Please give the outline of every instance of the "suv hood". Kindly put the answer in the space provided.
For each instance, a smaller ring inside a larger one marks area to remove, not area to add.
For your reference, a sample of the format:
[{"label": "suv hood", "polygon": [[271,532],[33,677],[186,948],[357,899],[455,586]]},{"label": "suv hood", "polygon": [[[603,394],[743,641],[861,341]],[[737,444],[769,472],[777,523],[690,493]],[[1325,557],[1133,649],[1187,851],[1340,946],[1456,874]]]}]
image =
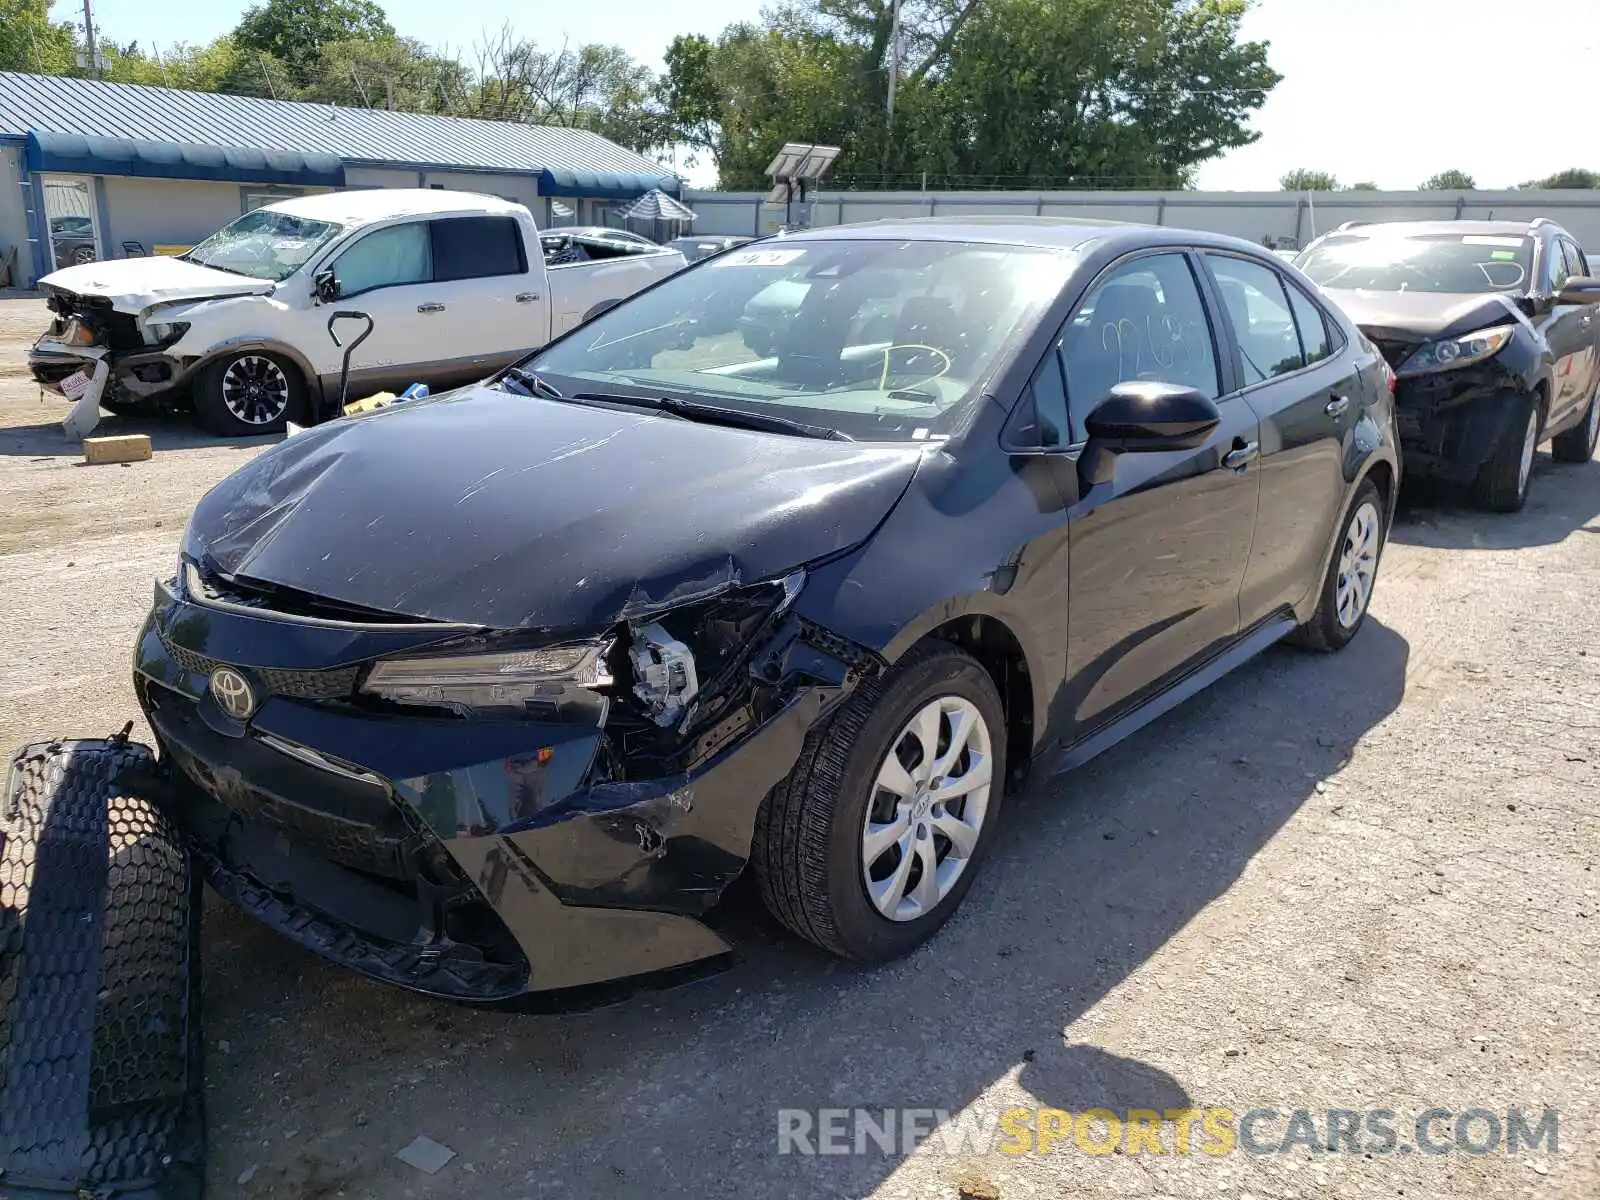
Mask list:
[{"label": "suv hood", "polygon": [[1323,288],[1324,294],[1337,305],[1372,339],[1413,342],[1461,335],[1523,316],[1513,297],[1499,293],[1462,294]]},{"label": "suv hood", "polygon": [[62,269],[40,278],[40,285],[83,296],[108,299],[115,309],[136,314],[156,303],[267,293],[274,289],[275,283],[196,264],[170,256],[148,257],[94,262]]},{"label": "suv hood", "polygon": [[218,484],[197,506],[184,539],[184,553],[229,576],[288,588],[361,608],[496,628],[597,631],[624,619],[781,574],[864,541],[904,493],[925,449],[828,441],[710,426],[646,412],[586,407],[477,387],[327,423],[288,439]]}]

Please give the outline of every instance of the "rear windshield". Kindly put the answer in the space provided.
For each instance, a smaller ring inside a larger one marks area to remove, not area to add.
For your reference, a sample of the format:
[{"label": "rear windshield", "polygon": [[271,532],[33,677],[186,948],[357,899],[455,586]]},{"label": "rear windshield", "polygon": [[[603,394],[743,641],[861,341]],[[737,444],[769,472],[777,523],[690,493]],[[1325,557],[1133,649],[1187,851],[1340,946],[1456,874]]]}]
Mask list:
[{"label": "rear windshield", "polygon": [[1532,269],[1533,243],[1530,238],[1513,235],[1432,234],[1403,236],[1377,234],[1329,237],[1308,249],[1296,265],[1319,285],[1327,288],[1444,293],[1520,292],[1527,289]]}]

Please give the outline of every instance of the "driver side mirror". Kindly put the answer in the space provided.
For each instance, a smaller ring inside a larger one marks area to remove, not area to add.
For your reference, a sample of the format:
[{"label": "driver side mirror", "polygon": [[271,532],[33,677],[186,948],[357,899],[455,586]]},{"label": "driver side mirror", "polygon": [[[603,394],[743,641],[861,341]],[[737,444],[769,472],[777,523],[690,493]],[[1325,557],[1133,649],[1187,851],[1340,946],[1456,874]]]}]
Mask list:
[{"label": "driver side mirror", "polygon": [[1080,460],[1080,471],[1087,487],[1112,480],[1115,460],[1119,454],[1196,449],[1205,444],[1222,420],[1216,402],[1195,388],[1163,382],[1139,380],[1116,383],[1083,421],[1088,440]]},{"label": "driver side mirror", "polygon": [[319,272],[314,277],[314,296],[319,303],[330,303],[340,298],[341,290],[338,280],[334,271],[330,268]]},{"label": "driver side mirror", "polygon": [[1562,305],[1600,305],[1600,278],[1586,277],[1573,277],[1568,279],[1557,293],[1556,302]]}]

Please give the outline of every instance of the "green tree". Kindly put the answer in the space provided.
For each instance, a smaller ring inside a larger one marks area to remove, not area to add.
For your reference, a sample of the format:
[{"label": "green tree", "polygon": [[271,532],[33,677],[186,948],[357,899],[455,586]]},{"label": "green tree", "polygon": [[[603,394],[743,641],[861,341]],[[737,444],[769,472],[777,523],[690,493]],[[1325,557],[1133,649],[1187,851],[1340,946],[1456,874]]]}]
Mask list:
[{"label": "green tree", "polygon": [[1380,190],[1375,182],[1369,181],[1360,181],[1350,185],[1348,190],[1353,191],[1376,191]]},{"label": "green tree", "polygon": [[1464,191],[1475,190],[1477,186],[1473,177],[1465,172],[1453,168],[1438,173],[1418,185],[1421,191]]},{"label": "green tree", "polygon": [[1523,188],[1556,190],[1569,189],[1591,189],[1600,188],[1600,172],[1581,168],[1571,168],[1541,179],[1522,184]]},{"label": "green tree", "polygon": [[268,54],[288,65],[298,86],[308,85],[323,48],[331,43],[362,39],[377,40],[396,36],[382,8],[371,0],[268,0],[247,10],[232,36],[241,50]]},{"label": "green tree", "polygon": [[1340,185],[1335,175],[1328,172],[1305,168],[1298,168],[1285,173],[1280,180],[1280,187],[1285,191],[1331,191],[1340,190]]},{"label": "green tree", "polygon": [[0,70],[54,74],[67,73],[75,67],[77,47],[72,26],[64,22],[55,22],[50,19],[50,0],[0,0]]},{"label": "green tree", "polygon": [[441,57],[417,39],[388,37],[375,39],[351,39],[324,44],[298,93],[297,98],[354,107],[383,108],[417,112],[455,113],[470,88],[470,76],[458,61]]},{"label": "green tree", "polygon": [[1247,0],[926,0],[905,0],[901,8],[902,48],[892,123],[888,114],[889,45],[893,16],[891,0],[814,0],[764,12],[760,23],[731,26],[715,42],[681,38],[670,51],[661,93],[667,116],[681,138],[713,151],[724,187],[762,186],[762,170],[783,140],[835,142],[843,149],[834,177],[912,182],[927,173],[931,182],[1060,183],[1068,180],[1183,185],[1199,164],[1257,137],[1244,124],[1279,78],[1266,63],[1266,44],[1240,41],[1239,26]]}]

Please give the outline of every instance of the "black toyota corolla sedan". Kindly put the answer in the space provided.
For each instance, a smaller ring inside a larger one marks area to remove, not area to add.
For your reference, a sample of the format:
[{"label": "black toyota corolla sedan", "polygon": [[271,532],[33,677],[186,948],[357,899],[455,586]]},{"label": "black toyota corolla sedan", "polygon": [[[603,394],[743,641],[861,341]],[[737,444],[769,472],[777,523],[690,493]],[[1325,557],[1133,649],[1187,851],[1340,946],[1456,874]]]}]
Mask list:
[{"label": "black toyota corolla sedan", "polygon": [[[900,221],[814,231],[728,251],[631,298],[483,385],[318,426],[273,448],[218,485],[194,511],[175,578],[161,582],[136,651],[136,686],[171,776],[164,801],[217,890],[296,941],[367,975],[440,997],[489,1003],[724,962],[731,948],[702,918],[747,868],[774,914],[797,934],[852,960],[885,960],[923,942],[960,904],[993,840],[1005,793],[1027,775],[1080,764],[1283,637],[1335,651],[1356,635],[1366,615],[1398,485],[1390,375],[1376,349],[1291,266],[1246,242],[1162,228],[1011,219]],[[753,351],[739,334],[746,304],[777,286],[794,304],[778,344]]]}]

